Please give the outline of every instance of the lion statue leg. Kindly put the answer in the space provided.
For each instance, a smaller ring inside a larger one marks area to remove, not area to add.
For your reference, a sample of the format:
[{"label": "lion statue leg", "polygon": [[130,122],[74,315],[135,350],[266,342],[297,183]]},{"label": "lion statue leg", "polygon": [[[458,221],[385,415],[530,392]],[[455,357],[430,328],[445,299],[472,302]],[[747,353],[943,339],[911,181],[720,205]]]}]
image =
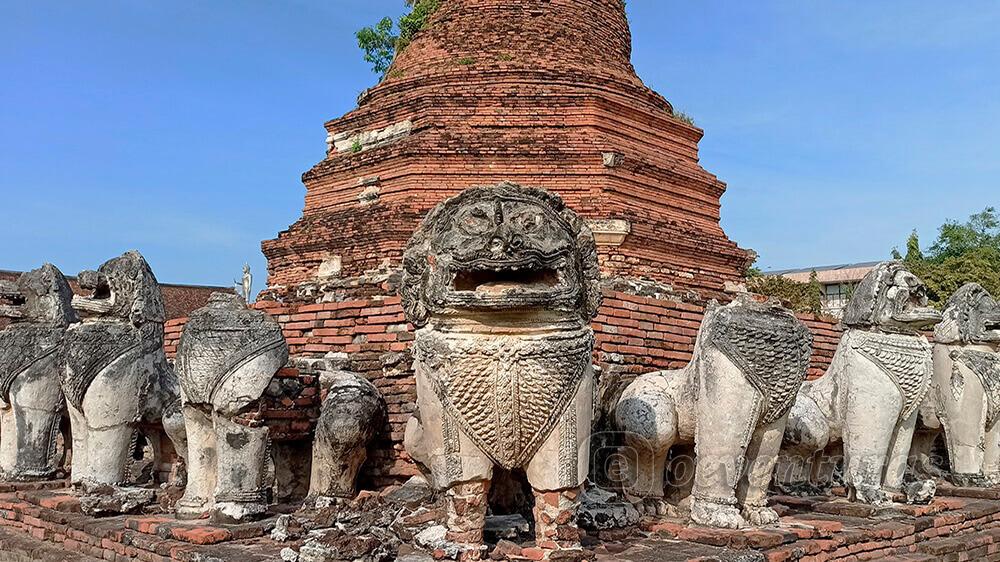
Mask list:
[{"label": "lion statue leg", "polygon": [[862,364],[860,358],[854,358],[855,366],[841,382],[846,384],[846,407],[844,425],[845,479],[850,489],[852,499],[877,506],[885,505],[889,502],[883,490],[883,480],[894,435],[899,424],[898,418],[902,407],[902,397],[894,383],[872,363]]},{"label": "lion statue leg", "polygon": [[664,500],[664,473],[667,454],[678,437],[677,407],[668,387],[670,377],[685,377],[685,371],[664,373],[652,373],[640,376],[627,387],[619,400],[615,410],[616,426],[623,433],[624,447],[622,452],[624,489],[625,496],[646,516],[667,515],[667,506]]},{"label": "lion statue leg", "polygon": [[195,405],[185,404],[182,409],[184,418],[189,453],[186,458],[188,477],[184,495],[177,503],[176,512],[179,519],[196,519],[202,517],[210,507],[215,486],[216,449],[215,444],[216,438],[211,413]]},{"label": "lion statue leg", "polygon": [[[761,413],[762,401],[760,395],[739,369],[719,349],[705,348],[700,357],[695,358],[699,369],[701,382],[698,399],[698,423],[696,439],[697,464],[694,487],[692,491],[691,518],[697,524],[714,527],[737,529],[749,526],[737,506],[736,488],[741,478],[750,441]],[[723,410],[727,415],[718,415]]]},{"label": "lion statue leg", "polygon": [[779,516],[775,511],[767,506],[767,493],[778,457],[788,414],[780,419],[759,428],[754,434],[747,451],[747,461],[746,476],[741,481],[737,491],[737,497],[742,507],[741,515],[752,526],[769,526],[778,522]]}]

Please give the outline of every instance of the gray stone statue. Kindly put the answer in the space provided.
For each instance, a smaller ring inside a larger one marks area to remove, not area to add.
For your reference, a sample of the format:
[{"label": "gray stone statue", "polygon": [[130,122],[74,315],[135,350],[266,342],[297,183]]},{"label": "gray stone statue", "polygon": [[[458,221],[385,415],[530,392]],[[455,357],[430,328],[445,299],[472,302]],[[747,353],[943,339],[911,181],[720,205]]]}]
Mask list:
[{"label": "gray stone statue", "polygon": [[[884,262],[875,267],[860,283],[845,310],[843,321],[846,330],[826,374],[817,380],[805,383],[792,409],[786,430],[784,452],[790,459],[804,463],[818,451],[828,451],[842,443],[844,455],[844,475],[852,500],[877,505],[888,504],[887,491],[901,491],[918,410],[928,391],[932,373],[931,346],[920,330],[928,329],[941,320],[941,313],[927,306],[926,286],[900,262]],[[801,474],[804,470],[789,468],[789,474]]]},{"label": "gray stone statue", "polygon": [[657,372],[640,376],[625,389],[615,409],[616,426],[624,432],[629,462],[626,495],[651,515],[667,513],[667,507],[663,503],[665,462],[670,448],[677,443],[695,443],[696,465],[691,504],[691,520],[701,525],[730,528],[777,523],[778,514],[767,506],[767,491],[780,447],[788,413],[807,372],[813,339],[807,328],[788,310],[773,302],[760,303],[745,295],[724,307],[712,302],[706,311],[691,363],[682,370]]},{"label": "gray stone statue", "polygon": [[476,553],[481,545],[488,491],[495,467],[524,470],[534,493],[537,546],[548,551],[580,547],[575,521],[581,487],[588,475],[588,440],[592,427],[594,374],[591,362],[593,335],[589,324],[601,300],[595,241],[585,223],[556,196],[545,191],[504,183],[495,186],[471,188],[431,210],[411,239],[404,256],[404,274],[400,291],[407,318],[418,328],[414,347],[418,410],[407,426],[405,445],[411,456],[429,470],[432,486],[445,492],[448,509],[448,539]]},{"label": "gray stone statue", "polygon": [[265,466],[268,447],[268,430],[254,414],[260,410],[260,398],[274,375],[288,361],[288,348],[279,325],[265,313],[247,309],[240,296],[226,293],[213,293],[207,306],[194,312],[186,324],[179,345],[175,364],[180,378],[188,442],[188,484],[183,497],[177,504],[177,516],[183,518],[199,518],[208,512],[217,523],[233,523],[256,518],[264,514],[269,503],[268,491],[265,487]]},{"label": "gray stone statue", "polygon": [[386,417],[386,407],[381,395],[371,383],[357,374],[344,371],[338,371],[327,376],[321,375],[321,384],[327,392],[316,427],[312,455],[309,502],[322,499],[350,498],[354,496],[358,472],[367,457],[367,447],[384,424]]},{"label": "gray stone statue", "polygon": [[[66,367],[61,382],[70,416],[73,441],[72,479],[74,483],[122,485],[127,479],[127,465],[139,425],[146,420],[159,417],[168,435],[179,436],[175,441],[176,449],[183,456],[183,429],[174,399],[161,397],[151,402],[150,395],[175,388],[174,375],[166,360],[163,349],[164,306],[159,286],[145,259],[137,251],[130,251],[105,263],[96,271],[82,271],[77,278],[81,288],[93,292],[90,296],[73,296],[72,306],[84,320],[68,329],[65,343]],[[153,404],[174,408],[168,411],[149,411]]]},{"label": "gray stone statue", "polygon": [[66,330],[77,318],[71,306],[72,292],[63,274],[54,265],[46,264],[41,268],[22,274],[15,283],[0,282],[0,299],[8,301],[5,315],[13,317],[13,323],[0,333],[0,480],[29,480],[51,478],[57,470],[56,443],[65,402],[58,383],[64,366],[61,348]]},{"label": "gray stone statue", "polygon": [[944,429],[953,483],[962,486],[1000,486],[1000,395],[1000,305],[982,286],[972,283],[961,287],[949,300],[944,311],[944,320],[935,327],[934,364],[934,391],[929,398],[935,404],[933,410]]}]

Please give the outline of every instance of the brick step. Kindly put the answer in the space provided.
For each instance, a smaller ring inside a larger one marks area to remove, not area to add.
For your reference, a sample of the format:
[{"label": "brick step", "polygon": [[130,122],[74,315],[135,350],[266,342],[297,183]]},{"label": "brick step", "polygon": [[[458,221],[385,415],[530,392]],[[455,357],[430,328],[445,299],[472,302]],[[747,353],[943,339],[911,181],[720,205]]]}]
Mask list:
[{"label": "brick step", "polygon": [[[271,562],[280,559],[279,553],[283,546],[260,537],[267,522],[245,526],[226,527],[224,536],[218,528],[207,526],[202,522],[180,522],[171,518],[135,516],[95,518],[78,513],[78,501],[63,490],[0,493],[0,529],[6,533],[51,543],[56,550],[74,553],[66,561],[98,559],[120,562],[215,562],[232,560],[242,562]],[[63,562],[61,558],[53,558],[51,562]]]},{"label": "brick step", "polygon": [[0,561],[5,562],[98,562],[103,559],[94,558],[78,552],[73,552],[45,542],[30,535],[0,526]]}]

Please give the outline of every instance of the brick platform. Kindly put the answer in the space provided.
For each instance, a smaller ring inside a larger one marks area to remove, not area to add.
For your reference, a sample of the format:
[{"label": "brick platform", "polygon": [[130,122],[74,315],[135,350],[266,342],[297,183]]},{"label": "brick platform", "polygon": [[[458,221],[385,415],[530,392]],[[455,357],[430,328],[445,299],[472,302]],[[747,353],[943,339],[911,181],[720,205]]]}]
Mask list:
[{"label": "brick platform", "polygon": [[[731,531],[691,527],[673,519],[645,520],[639,529],[606,531],[584,540],[588,560],[634,562],[646,561],[731,560],[733,556],[759,553],[755,559],[772,561],[887,560],[929,561],[934,560],[1000,560],[1000,490],[967,489],[944,486],[941,495],[926,507],[901,505],[878,510],[840,498],[818,497],[803,498],[778,496],[771,501],[782,516],[778,527],[755,530]],[[198,521],[178,521],[169,515],[127,516],[96,519],[79,514],[79,503],[63,489],[0,492],[0,553],[23,553],[12,560],[73,560],[150,561],[155,562],[278,561],[282,547],[298,548],[299,542],[278,543],[267,538],[274,519],[245,525],[217,527]],[[532,542],[510,548],[511,559],[523,559],[533,551]],[[59,557],[56,545],[80,558]],[[46,554],[37,558],[26,557],[34,551]]]},{"label": "brick platform", "polygon": [[103,560],[161,562],[179,561],[188,562],[208,562],[238,560],[242,562],[258,562],[280,560],[278,554],[283,546],[262,538],[271,521],[222,528],[210,526],[200,521],[178,521],[171,516],[125,516],[95,518],[80,514],[79,500],[64,488],[50,489],[55,485],[47,485],[49,489],[0,493],[0,529],[14,530],[38,540],[59,545],[66,551]]}]

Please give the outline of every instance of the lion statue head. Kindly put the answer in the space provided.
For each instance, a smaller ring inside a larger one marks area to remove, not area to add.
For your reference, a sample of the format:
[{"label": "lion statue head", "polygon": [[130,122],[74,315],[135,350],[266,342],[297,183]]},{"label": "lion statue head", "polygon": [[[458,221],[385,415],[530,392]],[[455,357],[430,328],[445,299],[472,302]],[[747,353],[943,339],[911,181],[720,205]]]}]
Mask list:
[{"label": "lion statue head", "polygon": [[129,251],[121,256],[112,259],[101,265],[97,271],[82,271],[77,278],[81,288],[93,292],[90,296],[74,296],[72,303],[74,308],[86,315],[124,320],[136,326],[147,323],[161,323],[165,321],[165,308],[160,288],[150,267],[142,255],[136,251]]},{"label": "lion statue head", "polygon": [[843,323],[846,327],[900,333],[915,333],[941,321],[941,313],[928,306],[926,286],[918,277],[908,270],[901,261],[890,261],[880,263],[861,280],[844,312]]},{"label": "lion statue head", "polygon": [[943,321],[935,327],[935,341],[942,343],[981,344],[1000,344],[1000,305],[980,284],[970,283],[963,286],[953,294],[946,304]]},{"label": "lion statue head", "polygon": [[10,317],[16,321],[59,325],[64,327],[76,321],[76,315],[71,306],[72,291],[65,277],[54,265],[45,264],[40,268],[21,274],[16,282],[0,282],[0,301],[8,303],[0,307],[0,315]]},{"label": "lion statue head", "polygon": [[443,202],[430,212],[410,240],[404,255],[404,269],[400,292],[407,317],[417,328],[425,325],[431,316],[478,314],[499,311],[559,311],[577,315],[586,322],[593,318],[600,303],[600,279],[594,237],[582,218],[567,207],[559,197],[547,191],[502,182],[497,186],[471,188]]}]

